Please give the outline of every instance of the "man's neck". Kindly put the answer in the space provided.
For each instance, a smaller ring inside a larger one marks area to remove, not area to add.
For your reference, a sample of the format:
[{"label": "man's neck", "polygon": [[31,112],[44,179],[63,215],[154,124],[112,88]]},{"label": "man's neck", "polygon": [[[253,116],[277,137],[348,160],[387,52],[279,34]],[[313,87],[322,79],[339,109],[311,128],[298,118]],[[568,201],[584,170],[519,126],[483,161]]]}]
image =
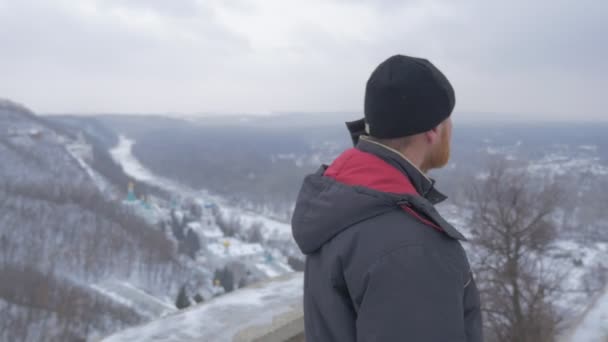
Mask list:
[{"label": "man's neck", "polygon": [[429,170],[425,169],[424,164],[424,156],[420,153],[420,149],[413,147],[409,147],[404,149],[398,150],[404,158],[417,168],[426,176]]},{"label": "man's neck", "polygon": [[374,154],[378,156],[386,161],[408,176],[419,194],[429,200],[432,204],[436,204],[446,199],[446,196],[441,193],[434,188],[434,181],[427,176],[412,162],[402,153],[392,148],[380,143],[373,141],[365,136],[361,136],[356,147],[362,151]]},{"label": "man's neck", "polygon": [[423,170],[421,167],[423,163],[424,157],[419,153],[419,149],[412,147],[405,149],[402,151],[373,140],[366,136],[362,136],[361,138],[372,143],[380,145],[385,148],[399,155],[418,170],[422,175],[430,181],[427,175],[427,170]]}]

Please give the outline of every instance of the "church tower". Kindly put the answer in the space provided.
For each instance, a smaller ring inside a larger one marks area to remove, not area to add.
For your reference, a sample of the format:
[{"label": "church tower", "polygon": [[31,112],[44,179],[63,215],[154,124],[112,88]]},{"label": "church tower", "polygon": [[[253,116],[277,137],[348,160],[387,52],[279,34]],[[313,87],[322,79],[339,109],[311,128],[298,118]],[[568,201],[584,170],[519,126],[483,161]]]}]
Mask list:
[{"label": "church tower", "polygon": [[133,182],[129,182],[128,187],[127,202],[136,202],[137,200],[137,199],[134,192],[134,184]]}]

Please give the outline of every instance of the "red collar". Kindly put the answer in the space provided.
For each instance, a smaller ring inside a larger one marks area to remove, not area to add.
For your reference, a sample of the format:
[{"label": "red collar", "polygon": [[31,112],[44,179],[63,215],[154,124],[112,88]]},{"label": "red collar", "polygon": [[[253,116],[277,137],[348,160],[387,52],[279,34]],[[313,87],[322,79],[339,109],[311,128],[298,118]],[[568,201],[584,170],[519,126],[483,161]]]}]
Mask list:
[{"label": "red collar", "polygon": [[[364,152],[356,148],[351,148],[342,153],[325,171],[324,176],[329,177],[340,183],[352,186],[360,186],[383,192],[402,194],[419,195],[409,178],[404,174],[380,158],[370,153]],[[411,208],[403,205],[403,209],[424,223],[440,231],[444,231],[438,225],[423,217]]]},{"label": "red collar", "polygon": [[346,151],[337,158],[325,172],[324,175],[333,179],[341,183],[353,186],[363,186],[377,191],[401,194],[418,194],[408,177],[380,158],[372,154],[361,151],[355,148],[351,148]]}]

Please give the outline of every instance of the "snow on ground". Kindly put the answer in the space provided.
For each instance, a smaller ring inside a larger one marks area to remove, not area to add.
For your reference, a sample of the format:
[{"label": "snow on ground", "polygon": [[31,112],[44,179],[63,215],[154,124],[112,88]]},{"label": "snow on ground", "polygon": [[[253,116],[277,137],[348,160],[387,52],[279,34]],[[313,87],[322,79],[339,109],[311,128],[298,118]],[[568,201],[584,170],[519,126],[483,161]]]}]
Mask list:
[{"label": "snow on ground", "polygon": [[437,209],[443,217],[461,233],[466,237],[470,237],[470,229],[467,223],[467,221],[471,214],[470,212],[456,205],[444,202],[438,205]]},{"label": "snow on ground", "polygon": [[577,292],[576,289],[580,289],[584,286],[583,282],[584,276],[588,274],[593,267],[597,265],[603,265],[608,268],[608,243],[598,242],[584,245],[571,241],[563,240],[556,243],[563,250],[567,251],[573,259],[580,260],[582,266],[576,267],[570,267],[566,278],[564,282],[564,287],[567,291],[558,301],[558,305],[574,314],[574,317],[581,317],[578,321],[574,322],[574,325],[561,341],[568,342],[604,342],[608,341],[608,287],[596,298],[590,298],[583,292]]},{"label": "snow on ground", "polygon": [[284,273],[285,272],[278,272],[272,265],[266,264],[259,264],[258,263],[257,268],[269,277],[272,278],[276,277]]},{"label": "snow on ground", "polygon": [[593,152],[597,152],[598,150],[598,146],[594,145],[581,145],[580,144],[579,149],[588,151]]},{"label": "snow on ground", "polygon": [[98,284],[92,285],[90,287],[100,293],[112,300],[120,304],[133,308],[143,315],[152,318],[160,317],[177,310],[175,307],[156,298],[135,287],[129,283],[121,281],[110,280]]},{"label": "snow on ground", "polygon": [[555,299],[554,304],[564,314],[567,325],[579,318],[588,306],[593,304],[592,299],[587,291],[586,280],[592,271],[599,265],[607,266],[608,256],[608,249],[606,243],[582,243],[570,240],[558,240],[553,245],[555,249],[546,253],[543,259],[545,264],[557,274],[563,277],[561,284],[563,292]]},{"label": "snow on ground", "polygon": [[257,224],[262,224],[261,229],[263,236],[269,239],[286,240],[292,239],[291,224],[278,221],[261,215],[256,213],[238,208],[222,205],[221,208],[222,214],[226,217],[234,216],[239,218],[244,229],[248,229]]},{"label": "snow on ground", "polygon": [[[537,160],[532,160],[530,164],[524,170],[533,174],[551,178],[575,173],[584,174],[590,174],[596,176],[604,176],[608,175],[608,167],[602,164],[601,159],[598,155],[598,146],[594,145],[580,145],[574,148],[567,145],[555,144],[552,152],[548,152],[541,158]],[[522,143],[519,142],[513,146],[488,146],[483,150],[489,155],[502,155],[508,160],[515,160]],[[477,177],[483,179],[483,174]]]},{"label": "snow on ground", "polygon": [[65,145],[66,152],[70,155],[75,159],[82,169],[84,169],[96,186],[102,193],[107,194],[112,191],[112,187],[106,179],[90,167],[88,163],[84,160],[86,156],[83,155],[82,151],[87,148],[91,146],[75,143]]},{"label": "snow on ground", "polygon": [[246,243],[234,238],[222,238],[208,244],[207,247],[207,254],[200,257],[200,260],[209,261],[218,265],[227,263],[233,261],[244,262],[248,264],[251,270],[254,270],[268,278],[277,277],[284,274],[294,272],[286,263],[286,258],[282,255],[276,253],[272,254],[270,250],[257,243]]},{"label": "snow on ground", "polygon": [[569,174],[573,172],[584,173],[589,173],[598,176],[604,176],[608,175],[608,168],[600,163],[599,157],[582,156],[576,157],[572,157],[558,153],[552,153],[537,161],[536,161],[528,166],[527,171],[536,174],[548,174],[553,176]]},{"label": "snow on ground", "polygon": [[200,236],[201,236],[211,241],[216,241],[222,238],[224,235],[220,228],[216,225],[204,225],[199,222],[192,222],[187,225],[191,229]]},{"label": "snow on ground", "polygon": [[571,334],[563,341],[568,342],[604,342],[608,341],[608,286],[602,295],[597,300],[595,303],[583,317],[582,321],[578,324]]},{"label": "snow on ground", "polygon": [[246,243],[234,238],[226,237],[215,243],[210,243],[207,247],[208,251],[216,256],[226,258],[250,258],[263,255],[264,251],[263,247],[257,243]]},{"label": "snow on ground", "polygon": [[145,219],[148,223],[153,225],[156,224],[162,220],[162,218],[167,217],[168,212],[154,203],[148,203],[146,204],[139,200],[132,202],[125,200],[122,205],[129,207],[139,216]]},{"label": "snow on ground", "polygon": [[109,151],[114,160],[122,166],[126,174],[140,181],[156,185],[166,190],[179,193],[187,190],[185,187],[172,180],[156,175],[149,170],[136,159],[132,153],[132,148],[135,143],[136,142],[124,136],[120,136],[118,145]]},{"label": "snow on ground", "polygon": [[292,309],[301,305],[303,284],[303,275],[298,273],[290,276],[240,290],[214,299],[202,305],[193,307],[151,322],[119,332],[102,340],[106,342],[159,341],[167,342],[178,341],[212,341],[216,342],[231,341],[238,332],[248,327],[272,323],[273,318]]}]

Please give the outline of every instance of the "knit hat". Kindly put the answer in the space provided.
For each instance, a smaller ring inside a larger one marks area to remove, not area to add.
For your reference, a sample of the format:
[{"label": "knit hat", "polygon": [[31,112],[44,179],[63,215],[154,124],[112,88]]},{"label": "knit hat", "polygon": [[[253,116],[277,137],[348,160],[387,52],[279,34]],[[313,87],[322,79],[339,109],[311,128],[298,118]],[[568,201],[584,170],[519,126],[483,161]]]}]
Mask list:
[{"label": "knit hat", "polygon": [[447,79],[429,60],[400,55],[396,55],[389,58],[378,66],[371,75],[366,85],[365,102],[364,110],[367,133],[375,138],[386,139],[409,136],[428,131],[435,127],[450,116],[455,104],[455,96],[453,88]]}]

